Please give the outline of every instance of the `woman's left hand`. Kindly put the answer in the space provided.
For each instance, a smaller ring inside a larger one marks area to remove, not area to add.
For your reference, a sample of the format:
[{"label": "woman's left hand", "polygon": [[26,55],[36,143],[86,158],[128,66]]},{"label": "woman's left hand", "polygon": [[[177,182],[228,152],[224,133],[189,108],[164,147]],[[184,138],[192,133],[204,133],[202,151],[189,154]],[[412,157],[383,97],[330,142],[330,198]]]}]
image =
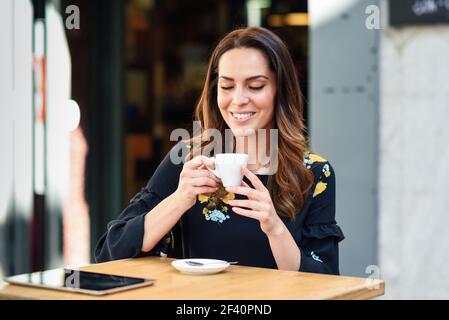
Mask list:
[{"label": "woman's left hand", "polygon": [[[248,199],[242,200],[229,200],[228,204],[232,206],[232,210],[238,214],[258,220],[262,230],[267,236],[274,235],[279,235],[284,230],[284,224],[277,214],[272,201],[269,191],[263,184],[256,175],[251,172],[248,168],[242,166],[242,172],[251,182],[255,189],[252,188],[242,180],[242,186],[236,187],[227,187],[225,191],[237,194],[245,195]],[[251,210],[240,208],[242,207],[251,209]]]}]

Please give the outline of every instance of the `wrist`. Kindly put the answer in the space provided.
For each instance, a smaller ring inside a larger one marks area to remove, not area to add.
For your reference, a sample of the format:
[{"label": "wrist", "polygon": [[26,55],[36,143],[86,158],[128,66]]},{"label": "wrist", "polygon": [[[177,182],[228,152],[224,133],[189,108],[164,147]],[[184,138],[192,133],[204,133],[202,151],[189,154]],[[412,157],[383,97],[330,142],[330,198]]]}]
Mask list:
[{"label": "wrist", "polygon": [[192,205],[188,203],[187,202],[188,199],[179,192],[179,190],[177,190],[169,196],[170,198],[171,206],[176,212],[180,212],[181,215],[186,211],[192,207]]},{"label": "wrist", "polygon": [[278,220],[272,228],[270,228],[269,232],[266,232],[266,235],[270,238],[276,238],[280,237],[285,233],[286,229],[286,228],[282,220],[278,219]]}]

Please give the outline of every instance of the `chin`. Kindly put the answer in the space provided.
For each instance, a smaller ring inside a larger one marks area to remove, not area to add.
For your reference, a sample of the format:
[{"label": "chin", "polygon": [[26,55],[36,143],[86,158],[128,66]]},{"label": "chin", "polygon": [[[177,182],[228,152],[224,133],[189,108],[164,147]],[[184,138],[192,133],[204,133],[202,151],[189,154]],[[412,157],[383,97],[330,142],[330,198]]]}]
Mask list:
[{"label": "chin", "polygon": [[257,126],[256,128],[252,126],[243,126],[239,127],[235,127],[231,128],[233,135],[237,137],[249,136],[257,134]]}]

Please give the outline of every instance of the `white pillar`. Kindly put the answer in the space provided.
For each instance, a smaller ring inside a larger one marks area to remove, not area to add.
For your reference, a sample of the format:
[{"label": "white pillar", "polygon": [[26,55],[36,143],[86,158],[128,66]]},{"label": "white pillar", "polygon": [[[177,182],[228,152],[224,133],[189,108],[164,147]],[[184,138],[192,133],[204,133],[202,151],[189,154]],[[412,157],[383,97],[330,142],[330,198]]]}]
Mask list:
[{"label": "white pillar", "polygon": [[378,1],[364,0],[314,0],[309,2],[311,51],[310,58],[311,73],[309,122],[312,148],[330,161],[336,171],[336,218],[346,236],[345,240],[340,243],[340,270],[343,275],[368,276],[365,272],[370,265],[377,265],[377,179],[378,153],[378,60],[379,30],[366,28],[367,17],[366,10],[368,6],[378,4]]},{"label": "white pillar", "polygon": [[424,26],[396,29],[387,27],[382,31],[381,74],[380,144],[380,240],[380,259],[382,274],[386,282],[386,298],[428,299],[449,297],[449,279],[447,275],[449,256],[449,237],[447,229],[449,222],[449,49],[449,26]]}]

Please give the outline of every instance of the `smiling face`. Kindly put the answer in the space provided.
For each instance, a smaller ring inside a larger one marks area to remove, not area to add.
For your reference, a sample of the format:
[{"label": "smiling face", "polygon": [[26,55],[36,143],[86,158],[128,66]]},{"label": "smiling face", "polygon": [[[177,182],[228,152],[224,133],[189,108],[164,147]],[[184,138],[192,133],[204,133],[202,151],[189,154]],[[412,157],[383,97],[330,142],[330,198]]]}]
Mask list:
[{"label": "smiling face", "polygon": [[257,133],[257,129],[269,129],[273,128],[274,122],[274,105],[276,93],[276,86],[275,75],[269,68],[268,61],[261,51],[251,48],[239,48],[229,50],[222,55],[219,61],[218,71],[217,101],[222,117],[235,136],[247,135],[245,133],[253,130]]}]

